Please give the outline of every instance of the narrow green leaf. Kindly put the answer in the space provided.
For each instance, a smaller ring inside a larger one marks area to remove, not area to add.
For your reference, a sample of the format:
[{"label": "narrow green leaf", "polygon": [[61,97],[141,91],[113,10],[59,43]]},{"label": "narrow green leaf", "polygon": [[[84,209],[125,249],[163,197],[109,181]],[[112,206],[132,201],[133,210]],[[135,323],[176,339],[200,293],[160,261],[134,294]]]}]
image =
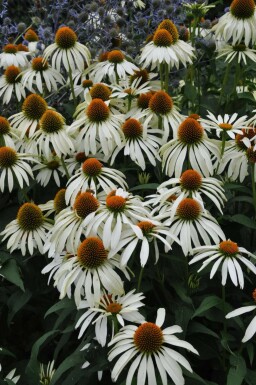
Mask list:
[{"label": "narrow green leaf", "polygon": [[38,354],[40,349],[43,345],[44,344],[57,333],[60,332],[57,330],[51,330],[39,338],[34,344],[32,348],[31,353],[30,359],[28,364],[26,370],[27,379],[31,385],[38,384],[39,382],[39,365],[37,359]]},{"label": "narrow green leaf", "polygon": [[240,224],[244,226],[249,228],[256,229],[256,225],[255,221],[243,214],[236,214],[231,217],[232,221]]},{"label": "narrow green leaf", "polygon": [[215,296],[211,296],[204,298],[204,299],[194,313],[192,317],[193,318],[197,316],[199,316],[207,311],[207,310],[217,306],[221,304],[222,302],[222,301],[219,297]]},{"label": "narrow green leaf", "polygon": [[7,321],[9,325],[16,313],[29,301],[32,296],[31,292],[27,291],[23,292],[19,291],[16,291],[8,300],[7,305],[9,309],[8,317]]},{"label": "narrow green leaf", "polygon": [[55,385],[62,375],[71,368],[74,367],[79,364],[80,366],[83,364],[82,360],[83,354],[82,356],[81,352],[74,352],[63,361],[56,370],[53,376],[51,381],[51,385]]},{"label": "narrow green leaf", "polygon": [[20,270],[16,262],[13,258],[12,258],[8,260],[1,266],[0,271],[0,275],[1,275],[10,282],[17,286],[22,290],[25,291],[25,290],[22,278],[21,280]]},{"label": "narrow green leaf", "polygon": [[65,298],[58,302],[48,309],[46,313],[45,314],[44,318],[45,318],[49,315],[53,313],[58,312],[60,310],[67,308],[75,308],[74,301],[70,299],[67,297],[65,297]]},{"label": "narrow green leaf", "polygon": [[219,338],[219,335],[204,325],[198,322],[194,321],[192,321],[189,326],[189,328],[188,333],[191,334],[197,334],[195,333],[202,334],[200,333],[205,334],[213,336],[215,338]]}]

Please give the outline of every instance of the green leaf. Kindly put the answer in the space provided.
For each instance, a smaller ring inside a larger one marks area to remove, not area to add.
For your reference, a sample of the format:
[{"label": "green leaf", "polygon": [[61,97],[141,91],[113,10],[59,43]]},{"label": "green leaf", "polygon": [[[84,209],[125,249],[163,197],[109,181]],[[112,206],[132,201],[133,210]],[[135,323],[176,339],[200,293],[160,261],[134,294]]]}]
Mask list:
[{"label": "green leaf", "polygon": [[143,190],[156,190],[159,185],[158,183],[151,183],[147,184],[144,184],[137,186],[134,187],[129,189],[130,191]]},{"label": "green leaf", "polygon": [[189,328],[188,333],[191,334],[197,334],[195,333],[201,334],[205,334],[213,336],[215,338],[219,338],[219,335],[204,325],[198,322],[194,321],[192,321],[189,326]]},{"label": "green leaf", "polygon": [[246,202],[252,204],[253,204],[253,198],[249,196],[237,196],[229,200],[229,202]]},{"label": "green leaf", "polygon": [[83,362],[82,363],[83,358],[82,360],[83,354],[82,356],[81,352],[74,352],[63,361],[56,370],[53,376],[51,381],[51,385],[55,385],[62,375],[68,370],[73,367],[74,367],[79,364],[81,366]]},{"label": "green leaf", "polygon": [[9,309],[8,317],[7,321],[9,325],[16,313],[29,301],[32,296],[31,292],[27,291],[26,292],[16,291],[8,300],[7,305]]},{"label": "green leaf", "polygon": [[237,356],[231,356],[230,359],[231,368],[230,368],[227,379],[227,385],[242,385],[244,379],[246,375],[247,371],[245,360],[239,355]]},{"label": "green leaf", "polygon": [[4,263],[0,269],[0,275],[1,275],[10,282],[14,284],[20,288],[21,290],[25,291],[25,290],[22,278],[21,280],[20,270],[16,262],[13,258],[11,258]]},{"label": "green leaf", "polygon": [[44,344],[57,333],[60,331],[58,330],[52,330],[46,333],[35,342],[32,348],[31,353],[30,359],[28,364],[26,370],[27,379],[31,385],[38,384],[39,382],[39,365],[37,359],[37,358],[39,351],[43,344]]},{"label": "green leaf", "polygon": [[255,99],[252,93],[250,92],[244,92],[242,93],[238,93],[238,99],[246,99],[250,100],[255,103]]},{"label": "green leaf", "polygon": [[246,344],[247,351],[249,359],[251,365],[253,364],[254,356],[254,346],[253,344],[249,342],[249,343]]},{"label": "green leaf", "polygon": [[232,221],[240,224],[244,226],[249,228],[256,229],[256,225],[255,221],[246,216],[247,215],[241,214],[235,214],[237,215],[233,215],[231,218]]},{"label": "green leaf", "polygon": [[205,298],[204,299],[198,308],[197,308],[192,317],[193,318],[197,316],[199,316],[206,312],[208,310],[221,304],[222,302],[222,301],[219,297],[215,296],[210,296]]},{"label": "green leaf", "polygon": [[251,194],[251,190],[247,187],[242,185],[243,184],[233,183],[225,183],[223,187],[228,190],[239,190],[249,194]]},{"label": "green leaf", "polygon": [[45,318],[49,315],[53,313],[59,312],[58,311],[66,308],[70,308],[70,307],[75,309],[75,305],[73,300],[72,300],[67,297],[65,297],[65,298],[58,302],[48,309],[46,313],[45,314],[44,318]]}]

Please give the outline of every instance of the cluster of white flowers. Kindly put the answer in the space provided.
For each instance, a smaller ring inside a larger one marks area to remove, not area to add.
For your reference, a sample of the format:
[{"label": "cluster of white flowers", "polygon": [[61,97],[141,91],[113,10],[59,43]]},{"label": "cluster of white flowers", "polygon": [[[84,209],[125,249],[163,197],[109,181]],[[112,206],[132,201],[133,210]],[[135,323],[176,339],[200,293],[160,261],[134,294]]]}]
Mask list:
[{"label": "cluster of white flowers", "polygon": [[[160,247],[168,253],[174,242],[181,247],[185,257],[193,256],[189,264],[204,260],[198,272],[213,262],[210,278],[214,276],[221,265],[222,286],[226,284],[228,274],[235,286],[244,287],[244,278],[240,262],[256,275],[256,267],[247,257],[255,258],[251,253],[226,238],[218,222],[206,208],[205,196],[221,213],[226,200],[224,189],[216,176],[226,169],[230,178],[243,180],[248,172],[248,164],[256,165],[254,117],[227,115],[215,117],[210,111],[205,119],[197,115],[183,116],[175,105],[164,83],[152,80],[157,76],[129,61],[121,50],[113,50],[102,55],[97,62],[92,64],[88,48],[78,42],[75,32],[67,27],[61,27],[56,34],[55,43],[46,48],[43,57],[36,56],[36,51],[29,52],[21,51],[13,44],[8,44],[0,56],[0,65],[5,71],[0,81],[0,95],[7,104],[16,95],[19,102],[23,98],[22,109],[8,118],[0,117],[0,181],[1,191],[12,191],[17,184],[21,189],[35,178],[38,183],[45,187],[52,179],[60,189],[53,200],[43,205],[27,202],[20,207],[16,219],[7,225],[1,234],[10,252],[19,249],[23,255],[33,254],[36,249],[41,253],[47,253],[51,261],[43,270],[60,293],[60,298],[73,297],[78,310],[84,310],[76,325],[81,338],[90,324],[95,325],[95,336],[99,344],[112,346],[109,356],[110,361],[121,354],[112,371],[112,380],[116,381],[124,367],[132,360],[126,383],[130,385],[136,369],[141,383],[157,384],[155,366],[159,372],[163,385],[167,384],[167,373],[176,385],[185,384],[180,365],[192,372],[191,366],[183,356],[166,345],[182,347],[197,354],[197,349],[173,335],[183,331],[176,325],[162,329],[165,317],[165,309],[159,308],[155,323],[147,322],[138,309],[143,306],[144,294],[131,290],[125,293],[124,279],[129,280],[133,266],[133,260],[137,257],[142,268],[147,264],[160,261]],[[169,20],[164,20],[155,32],[152,40],[142,50],[139,63],[161,71],[193,63],[194,50],[191,44],[180,40],[176,26]],[[156,194],[142,197],[131,194],[124,172],[108,166],[116,165],[121,157],[133,162],[143,171],[148,163],[155,167],[161,163],[166,180],[158,186]],[[233,36],[233,43],[256,41],[255,12],[243,19],[243,25],[236,34],[233,29],[239,8],[234,0],[228,24],[221,19],[215,30],[217,36],[221,34],[228,40]],[[72,123],[67,125],[64,116],[48,105],[45,96],[67,82],[71,90],[70,99],[79,100]],[[122,330],[116,334],[116,324],[121,324]],[[248,25],[253,26],[254,32],[248,33]],[[136,2],[138,7],[143,7],[143,2]],[[32,93],[26,97],[26,90]],[[68,73],[69,81],[64,80]]]}]

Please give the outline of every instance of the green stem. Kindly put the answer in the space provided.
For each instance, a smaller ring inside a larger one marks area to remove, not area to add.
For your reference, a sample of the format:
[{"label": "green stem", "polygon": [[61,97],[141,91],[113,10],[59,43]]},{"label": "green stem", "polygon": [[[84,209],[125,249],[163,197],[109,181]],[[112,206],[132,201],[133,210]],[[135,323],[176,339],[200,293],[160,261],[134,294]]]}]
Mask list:
[{"label": "green stem", "polygon": [[131,108],[132,99],[131,95],[128,95],[128,107],[127,112],[129,112]]},{"label": "green stem", "polygon": [[256,213],[256,193],[255,176],[255,164],[253,163],[251,163],[251,174],[252,188],[253,198],[253,202],[255,210],[255,215]]},{"label": "green stem", "polygon": [[144,270],[144,267],[141,267],[141,268],[138,281],[137,289],[138,293],[140,290],[142,279],[143,274]]},{"label": "green stem", "polygon": [[74,84],[72,76],[72,72],[68,57],[67,55],[68,68],[68,72],[70,81],[70,85],[73,101],[75,109],[77,105],[74,89]]},{"label": "green stem", "polygon": [[119,84],[119,77],[117,71],[117,66],[115,63],[115,69],[114,70],[116,77],[116,83]]},{"label": "green stem", "polygon": [[222,159],[225,149],[226,137],[226,133],[223,129],[222,136],[222,142],[221,147],[220,160],[216,169],[216,175],[217,173]]},{"label": "green stem", "polygon": [[49,218],[44,217],[44,221],[54,225],[55,222],[53,222],[55,221]]},{"label": "green stem", "polygon": [[167,63],[164,63],[165,71],[165,86],[164,86],[166,93],[168,93],[169,85],[169,67]]},{"label": "green stem", "polygon": [[[225,285],[222,285],[222,305],[224,318],[223,321],[223,325],[224,339],[228,338],[227,337],[227,321],[225,316],[227,312],[226,309],[226,296]],[[226,351],[224,347],[223,356],[223,365],[225,371],[226,369]]]},{"label": "green stem", "polygon": [[164,88],[164,63],[161,63],[160,66],[160,76],[161,86],[161,90],[165,89]]},{"label": "green stem", "polygon": [[22,37],[33,25],[34,24],[30,24],[29,27],[26,28],[25,31],[24,31],[16,37],[16,38],[13,43],[14,44],[16,44],[20,37]]},{"label": "green stem", "polygon": [[221,104],[223,96],[224,95],[226,86],[229,76],[231,65],[232,64],[228,63],[226,69],[223,80],[222,84],[221,89],[219,100],[219,105]]},{"label": "green stem", "polygon": [[116,335],[119,331],[119,327],[118,322],[116,315],[112,315],[112,319],[114,326],[114,332]]},{"label": "green stem", "polygon": [[62,155],[60,159],[61,161],[61,163],[64,169],[65,173],[66,176],[69,181],[70,177],[70,176],[64,160]]}]

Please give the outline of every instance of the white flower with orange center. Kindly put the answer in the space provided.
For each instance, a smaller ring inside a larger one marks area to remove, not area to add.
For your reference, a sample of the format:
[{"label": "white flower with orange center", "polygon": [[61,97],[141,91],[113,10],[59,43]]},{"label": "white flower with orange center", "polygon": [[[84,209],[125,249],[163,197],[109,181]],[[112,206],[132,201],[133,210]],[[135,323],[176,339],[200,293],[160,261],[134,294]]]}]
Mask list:
[{"label": "white flower with orange center", "polygon": [[237,119],[238,115],[236,112],[232,115],[225,114],[223,118],[220,114],[216,118],[212,112],[206,111],[208,112],[207,119],[199,119],[199,120],[203,127],[207,130],[215,130],[218,137],[220,137],[222,133],[226,133],[231,139],[235,139],[235,134],[243,134],[242,129],[248,129],[249,131],[247,116],[243,116]]},{"label": "white flower with orange center", "polygon": [[[81,77],[80,71],[79,73],[80,74],[73,78],[74,82],[74,92],[76,97],[78,97],[79,96],[82,101],[84,101],[86,97],[86,94],[89,92],[93,85],[93,81],[89,79],[88,80],[86,76],[83,76]],[[70,95],[70,100],[74,99],[73,98],[72,92]]]},{"label": "white flower with orange center", "polygon": [[132,118],[127,119],[123,124],[121,128],[124,136],[121,147],[116,147],[111,157],[111,166],[114,162],[116,157],[121,151],[140,167],[144,171],[146,167],[146,162],[148,161],[154,166],[156,166],[156,160],[161,160],[158,153],[158,149],[162,143],[162,131],[156,128],[148,127],[143,123],[142,119],[145,114],[141,113],[136,115]]},{"label": "white flower with orange center", "polygon": [[235,61],[239,63],[243,62],[246,66],[247,65],[247,61],[249,58],[249,64],[248,62],[249,65],[251,61],[255,63],[256,61],[256,50],[248,47],[245,44],[241,43],[240,44],[232,45],[227,44],[221,47],[217,52],[218,54],[217,59],[221,58],[225,58],[225,62],[232,63],[230,62]]},{"label": "white flower with orange center", "polygon": [[227,43],[232,38],[232,45],[237,44],[244,41],[245,45],[254,44],[256,41],[256,19],[255,4],[254,0],[233,0],[230,6],[230,11],[221,16],[218,22],[212,29],[215,33],[216,39],[220,39],[223,38]]},{"label": "white flower with orange center", "polygon": [[162,198],[168,190],[167,188],[156,189],[158,191],[154,194],[149,195],[145,197],[145,199],[143,203],[145,206],[150,208],[151,214],[151,215],[155,215],[157,214],[161,220],[169,216],[171,212],[171,209],[178,196],[173,194],[166,194],[166,196],[165,200],[163,199]]},{"label": "white flower with orange center", "polygon": [[[244,343],[251,339],[254,335],[256,332],[256,315],[255,315],[247,327],[243,338],[242,341]],[[227,319],[235,317],[240,315],[246,313],[253,311],[256,309],[256,305],[248,305],[250,306],[245,306],[232,311],[227,314],[226,317]],[[256,302],[256,289],[253,290],[252,296],[255,302]]]},{"label": "white flower with orange center", "polygon": [[37,46],[39,42],[39,38],[36,32],[32,29],[28,29],[25,34],[24,36],[24,40],[27,41],[27,48],[30,53],[31,54],[35,55],[39,50],[38,51]]},{"label": "white flower with orange center", "polygon": [[126,117],[109,106],[109,101],[104,102],[102,99],[98,98],[92,99],[88,93],[86,96],[86,101],[78,106],[75,113],[76,119],[70,126],[70,133],[76,137],[76,141],[80,146],[80,150],[85,152],[86,156],[90,154],[95,155],[98,149],[98,143],[102,148],[103,153],[107,156],[111,154],[115,146],[121,147],[122,132],[120,130],[120,125]]},{"label": "white flower with orange center", "polygon": [[1,172],[0,179],[0,189],[3,193],[7,186],[10,193],[13,189],[16,182],[19,186],[19,187],[23,188],[24,184],[29,185],[30,183],[30,178],[34,179],[33,173],[31,167],[28,162],[34,162],[36,161],[33,157],[28,154],[20,153],[16,152],[13,148],[4,146],[0,148],[0,168]]},{"label": "white flower with orange center", "polygon": [[88,225],[86,230],[86,234],[95,233],[102,233],[103,242],[108,249],[115,249],[121,239],[123,231],[124,231],[128,224],[136,223],[136,221],[146,220],[149,213],[147,209],[143,207],[142,203],[138,197],[134,196],[121,188],[119,188],[110,192],[107,196],[105,202],[99,208],[94,217]]},{"label": "white flower with orange center", "polygon": [[44,56],[45,62],[52,54],[52,65],[56,70],[60,72],[62,63],[67,72],[70,68],[73,72],[78,68],[81,72],[84,68],[85,64],[89,65],[91,56],[89,51],[87,47],[77,41],[78,39],[76,34],[71,28],[67,27],[60,27],[56,33],[55,38],[55,42],[49,46],[44,50]]},{"label": "white flower with orange center", "polygon": [[[252,273],[256,274],[256,266],[247,258],[250,257],[256,260],[256,256],[248,251],[244,248],[239,246],[234,242],[230,240],[225,240],[220,243],[212,246],[203,246],[194,248],[192,252],[194,256],[192,260],[188,263],[191,264],[204,260],[201,267],[198,271],[199,272],[203,269],[210,264],[212,264],[210,275],[210,279],[212,279],[220,266],[221,266],[222,286],[226,285],[227,277],[229,275],[233,284],[243,289],[244,285],[244,277],[242,269],[240,265],[241,263],[245,265]],[[246,258],[243,254],[247,254]]]},{"label": "white flower with orange center", "polygon": [[87,158],[87,157],[83,151],[79,151],[72,154],[69,154],[69,157],[65,159],[65,163],[69,174],[71,175],[79,169],[81,168],[81,166]]},{"label": "white flower with orange center", "polygon": [[32,170],[36,172],[36,179],[39,184],[44,187],[48,185],[51,180],[55,180],[54,181],[59,188],[61,184],[61,178],[65,172],[60,160],[57,156],[51,155],[53,156],[51,156],[47,158],[43,157],[44,158],[39,158],[38,164],[34,166]]},{"label": "white flower with orange center", "polygon": [[228,178],[233,181],[238,180],[242,183],[245,178],[248,174],[248,167],[249,163],[255,163],[254,160],[256,158],[252,147],[250,147],[252,138],[256,135],[256,129],[242,129],[242,134],[236,134],[235,140],[229,140],[219,166],[218,171],[219,175],[225,171]]},{"label": "white flower with orange center", "polygon": [[46,101],[40,95],[34,94],[30,94],[24,101],[22,105],[22,111],[16,114],[12,115],[9,119],[12,126],[18,130],[22,140],[26,136],[31,137],[37,129],[39,121],[44,113],[48,108]]},{"label": "white flower with orange center", "polygon": [[125,179],[125,175],[117,169],[111,169],[103,166],[103,165],[98,159],[94,158],[88,158],[82,165],[80,169],[69,179],[67,187],[66,196],[66,201],[69,202],[70,200],[72,205],[76,197],[79,192],[83,192],[89,189],[98,193],[100,188],[108,194],[112,190],[116,189],[116,185],[118,185],[125,189],[128,187]]},{"label": "white flower with orange center", "polygon": [[121,79],[125,79],[128,75],[132,75],[135,71],[140,69],[136,65],[126,59],[124,53],[119,50],[113,50],[107,53],[107,60],[103,61],[97,63],[91,72],[91,76],[95,82],[101,82],[104,77],[108,76],[111,82],[117,82]]},{"label": "white flower with orange center", "polygon": [[[147,217],[147,219],[140,221],[135,224],[130,224],[129,228],[123,231],[122,232],[121,237],[116,248],[110,251],[110,256],[113,252],[113,254],[118,253],[122,250],[120,262],[121,266],[126,266],[134,251],[139,252],[138,258],[139,257],[141,266],[144,267],[148,260],[151,254],[151,257],[154,256],[155,264],[158,263],[159,255],[158,240],[165,245],[165,251],[167,252],[171,249],[171,245],[166,239],[166,237],[171,238],[179,244],[178,238],[171,233],[168,227],[153,219]],[[151,249],[152,255],[150,252],[150,247]],[[153,248],[151,246],[152,244]]]},{"label": "white flower with orange center", "polygon": [[30,152],[45,156],[48,158],[51,156],[52,152],[54,152],[60,157],[74,151],[73,138],[69,134],[65,121],[64,117],[59,113],[55,111],[51,110],[46,110],[41,117],[39,121],[38,129],[30,137],[27,147]]},{"label": "white flower with orange center", "polygon": [[0,78],[0,98],[2,95],[3,99],[2,100],[3,104],[8,104],[10,101],[13,94],[15,94],[15,95],[19,102],[21,99],[26,97],[26,93],[23,85],[21,80],[22,78],[21,70],[17,67],[13,65],[11,65],[6,68],[3,74]]},{"label": "white flower with orange center", "polygon": [[[218,179],[210,177],[208,178],[203,178],[201,174],[198,171],[190,169],[183,172],[180,178],[172,178],[167,181],[162,183],[158,188],[159,191],[163,191],[159,195],[158,201],[165,202],[169,197],[173,195],[177,195],[178,197],[173,204],[172,211],[175,212],[178,205],[182,199],[187,197],[194,198],[202,202],[202,205],[204,205],[201,195],[202,194],[208,197],[217,207],[222,214],[222,208],[226,199],[224,192],[224,190],[221,186],[222,183]],[[177,186],[170,187],[175,184]]]},{"label": "white flower with orange center", "polygon": [[141,293],[134,293],[135,289],[126,294],[120,295],[114,295],[103,291],[99,302],[98,300],[91,308],[88,301],[82,301],[78,309],[87,309],[82,315],[76,323],[75,328],[80,328],[78,337],[80,339],[90,325],[95,325],[95,334],[97,340],[102,347],[106,345],[109,329],[111,330],[111,335],[113,338],[115,327],[115,320],[123,327],[125,325],[125,321],[136,323],[140,323],[144,321],[144,317],[139,313],[138,309],[144,305],[141,301],[146,297]]},{"label": "white flower with orange center", "polygon": [[54,213],[55,216],[57,216],[60,212],[61,211],[67,208],[67,206],[65,200],[65,195],[66,189],[64,188],[61,189],[56,192],[54,199],[50,200],[43,204],[41,204],[42,210],[45,211],[46,211],[46,215],[49,216]]},{"label": "white flower with orange center", "polygon": [[44,61],[42,57],[37,57],[32,60],[31,67],[22,72],[22,84],[26,87],[33,92],[33,86],[36,86],[39,93],[43,94],[46,89],[50,92],[53,90],[58,91],[58,84],[63,85],[64,83],[64,79],[62,75],[56,70],[50,67],[47,61]]},{"label": "white flower with orange center", "polygon": [[9,238],[7,244],[7,248],[12,252],[15,250],[20,249],[23,256],[28,252],[31,256],[34,252],[34,249],[38,249],[41,254],[43,254],[43,244],[46,238],[46,234],[50,229],[52,225],[48,222],[46,216],[44,216],[40,205],[37,205],[33,203],[24,203],[18,210],[17,218],[9,223],[0,235],[3,236],[3,241]]},{"label": "white flower with orange center", "polygon": [[19,139],[19,138],[16,132],[14,131],[9,122],[5,117],[1,116],[0,117],[0,147],[5,146],[15,148],[15,144]]},{"label": "white flower with orange center", "polygon": [[144,63],[144,68],[151,65],[151,69],[157,67],[159,68],[162,63],[166,63],[170,69],[174,67],[179,68],[181,62],[186,68],[187,64],[192,64],[194,56],[194,48],[189,44],[184,41],[179,39],[179,36],[177,28],[172,21],[167,19],[162,22],[159,25],[153,36],[153,40],[148,43],[142,50],[141,54],[140,63]]},{"label": "white flower with orange center", "polygon": [[[180,124],[184,118],[178,111],[173,102],[172,98],[164,91],[158,91],[147,97],[149,98],[148,105],[149,109],[146,110],[147,115],[145,121],[146,125],[150,124],[153,127],[156,123],[156,119],[161,120],[162,124],[162,128],[163,143],[167,142],[170,132],[170,127],[172,130],[174,138],[177,136],[177,129]],[[138,104],[142,101],[138,100]]]},{"label": "white flower with orange center", "polygon": [[100,238],[96,237],[88,237],[80,244],[75,255],[68,255],[62,259],[61,264],[58,259],[45,267],[42,272],[45,273],[53,270],[54,287],[55,285],[60,292],[60,299],[71,293],[73,288],[74,299],[78,308],[82,299],[86,299],[92,307],[95,301],[100,301],[101,291],[103,288],[109,292],[120,295],[124,293],[123,283],[120,277],[115,271],[116,268],[122,271],[128,280],[129,277],[125,269],[120,267],[119,259],[121,258],[117,255],[109,258],[108,251]]},{"label": "white flower with orange center", "polygon": [[179,339],[173,334],[182,332],[181,326],[175,325],[162,329],[162,326],[165,320],[165,309],[161,308],[157,311],[156,323],[148,322],[143,322],[140,326],[128,325],[123,327],[114,337],[108,346],[112,346],[108,358],[111,361],[120,355],[113,368],[111,375],[113,381],[116,382],[121,372],[131,360],[132,362],[128,371],[126,381],[126,385],[131,385],[136,371],[138,369],[137,376],[139,385],[146,385],[146,376],[148,379],[147,383],[151,385],[157,385],[156,372],[156,367],[159,372],[162,384],[167,385],[167,373],[175,385],[183,385],[185,382],[180,365],[192,373],[192,369],[186,358],[172,348],[175,347],[181,347],[198,354],[197,350],[189,343]]},{"label": "white flower with orange center", "polygon": [[211,141],[207,136],[202,125],[198,121],[193,118],[188,117],[182,122],[178,128],[177,135],[178,137],[171,140],[160,148],[160,154],[162,158],[163,169],[168,176],[175,174],[175,178],[180,177],[185,160],[187,159],[193,169],[201,173],[206,177],[213,174],[214,170],[213,162],[217,159],[219,159],[220,154],[218,146]]},{"label": "white flower with orange center", "polygon": [[45,246],[45,251],[48,251],[49,256],[52,257],[56,253],[61,253],[65,250],[67,250],[71,253],[75,253],[81,241],[81,237],[85,234],[85,228],[87,225],[93,218],[100,204],[91,192],[84,192],[78,194],[72,207],[68,207],[61,210],[55,218],[55,223],[51,231],[48,236]]},{"label": "white flower with orange center", "polygon": [[[170,233],[179,238],[184,255],[186,256],[192,252],[192,243],[195,247],[199,247],[201,243],[206,244],[211,244],[211,238],[214,243],[218,243],[220,239],[225,239],[225,236],[217,221],[208,211],[203,208],[202,202],[192,198],[183,198],[178,205],[174,217],[172,216],[164,221],[165,225],[170,227]],[[173,240],[167,237],[167,242],[168,240],[171,244]]]},{"label": "white flower with orange center", "polygon": [[3,47],[3,51],[0,55],[0,67],[6,68],[13,65],[17,67],[26,67],[28,64],[27,56],[26,58],[27,53],[23,51],[19,51],[17,45],[13,44],[8,44]]},{"label": "white flower with orange center", "polygon": [[[112,88],[111,98],[115,100],[115,102],[119,101],[119,99],[123,99],[124,101],[123,102],[127,104],[128,104],[129,109],[131,106],[133,101],[137,99],[139,95],[149,92],[151,88],[149,80],[144,82],[142,76],[133,78],[133,74],[130,78],[128,78],[120,80],[119,84],[113,84],[109,86]],[[135,71],[138,73],[143,71],[144,70],[140,71]],[[149,73],[148,75],[148,80],[149,78]]]}]

